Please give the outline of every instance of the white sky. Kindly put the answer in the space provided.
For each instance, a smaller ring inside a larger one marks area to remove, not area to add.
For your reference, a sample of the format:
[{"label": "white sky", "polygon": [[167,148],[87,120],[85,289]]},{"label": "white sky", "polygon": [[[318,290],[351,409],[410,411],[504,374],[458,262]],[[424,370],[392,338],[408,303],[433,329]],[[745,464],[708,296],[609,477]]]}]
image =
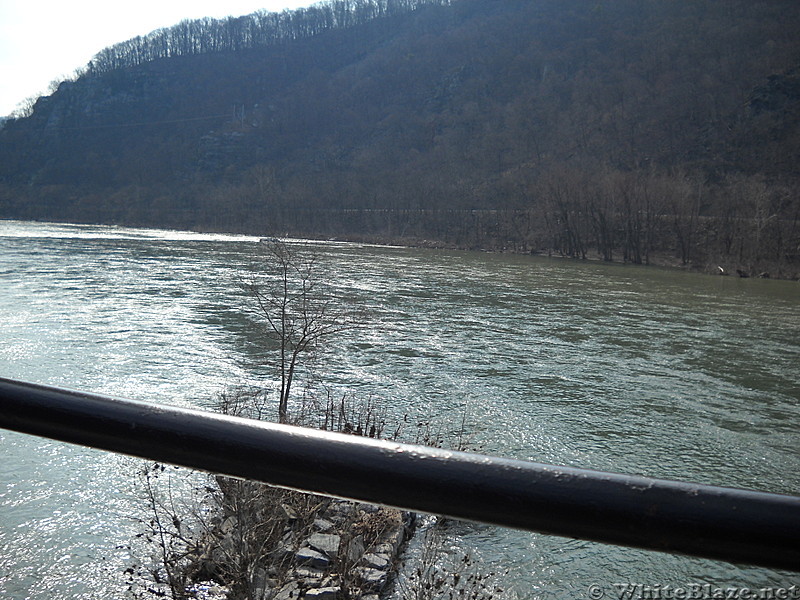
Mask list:
[{"label": "white sky", "polygon": [[0,0],[0,116],[9,115],[24,99],[44,94],[52,80],[61,79],[87,64],[96,53],[108,46],[163,27],[168,27],[188,18],[238,16],[251,13],[259,9],[278,11],[311,5],[316,0],[137,0],[133,2],[117,2],[112,0]]}]

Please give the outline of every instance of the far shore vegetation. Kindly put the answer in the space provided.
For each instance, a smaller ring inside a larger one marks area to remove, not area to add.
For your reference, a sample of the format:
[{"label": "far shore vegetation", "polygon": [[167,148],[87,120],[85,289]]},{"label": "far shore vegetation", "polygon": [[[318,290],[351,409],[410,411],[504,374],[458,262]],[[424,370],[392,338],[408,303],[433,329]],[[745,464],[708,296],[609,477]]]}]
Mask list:
[{"label": "far shore vegetation", "polygon": [[800,29],[800,4],[796,2],[622,0],[601,3],[578,0],[328,0],[294,11],[186,21],[100,50],[83,69],[51,87],[50,95],[29,101],[0,126],[0,217],[248,233],[261,236],[310,237],[543,254],[638,264],[666,264],[740,276],[800,278],[800,67],[797,34]]}]

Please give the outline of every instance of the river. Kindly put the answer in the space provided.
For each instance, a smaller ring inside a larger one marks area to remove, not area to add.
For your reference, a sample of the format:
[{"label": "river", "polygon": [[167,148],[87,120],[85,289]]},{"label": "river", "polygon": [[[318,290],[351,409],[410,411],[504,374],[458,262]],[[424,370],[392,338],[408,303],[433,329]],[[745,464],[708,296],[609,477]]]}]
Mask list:
[{"label": "river", "polygon": [[[456,433],[463,418],[471,447],[485,453],[566,465],[800,495],[800,283],[710,276],[670,270],[521,256],[311,241],[331,288],[367,310],[368,327],[342,335],[327,346],[314,371],[330,388],[380,400],[397,422],[431,422],[445,433]],[[240,236],[94,226],[0,221],[0,376],[159,403],[209,408],[215,395],[232,385],[267,385],[274,380],[237,284],[252,267],[258,239]],[[124,570],[132,559],[129,544],[139,530],[133,459],[0,430],[0,598],[107,599],[125,597]],[[800,584],[795,574],[475,525],[455,525],[447,529],[447,545],[472,549],[488,569],[509,569],[506,586],[522,598],[585,598],[590,585],[598,585],[612,598],[615,582],[676,586],[694,584],[755,589]]]}]

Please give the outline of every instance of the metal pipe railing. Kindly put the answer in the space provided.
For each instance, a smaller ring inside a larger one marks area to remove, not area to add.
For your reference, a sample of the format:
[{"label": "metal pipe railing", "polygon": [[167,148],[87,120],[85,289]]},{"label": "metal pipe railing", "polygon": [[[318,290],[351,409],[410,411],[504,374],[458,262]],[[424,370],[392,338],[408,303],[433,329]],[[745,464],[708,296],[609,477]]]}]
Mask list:
[{"label": "metal pipe railing", "polygon": [[800,571],[800,497],[577,469],[418,446],[231,417],[213,413],[110,398],[0,378],[0,427],[21,432],[144,458],[300,490],[543,533],[767,567]]}]

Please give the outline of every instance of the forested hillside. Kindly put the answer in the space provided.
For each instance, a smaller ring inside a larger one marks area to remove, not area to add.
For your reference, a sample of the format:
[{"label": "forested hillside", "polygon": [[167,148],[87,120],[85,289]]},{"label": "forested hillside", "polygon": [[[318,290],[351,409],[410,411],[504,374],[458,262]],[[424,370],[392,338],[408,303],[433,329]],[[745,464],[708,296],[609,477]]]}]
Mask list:
[{"label": "forested hillside", "polygon": [[796,0],[614,0],[332,0],[296,12],[254,14],[236,19],[188,21],[102,50],[77,78],[36,103],[29,114],[6,122],[0,131],[0,217],[102,222],[140,225],[432,243],[647,263],[656,260],[786,276],[800,273],[800,5]]}]

